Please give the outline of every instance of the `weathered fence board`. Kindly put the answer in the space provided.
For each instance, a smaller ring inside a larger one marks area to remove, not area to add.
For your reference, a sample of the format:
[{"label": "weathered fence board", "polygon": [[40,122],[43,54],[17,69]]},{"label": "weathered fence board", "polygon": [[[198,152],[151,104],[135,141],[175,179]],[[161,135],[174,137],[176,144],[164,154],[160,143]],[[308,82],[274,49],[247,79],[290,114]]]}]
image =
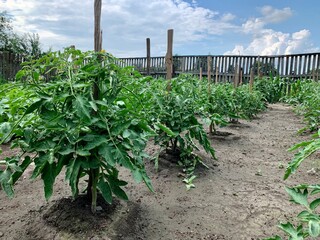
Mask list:
[{"label": "weathered fence board", "polygon": [[21,55],[17,55],[9,52],[0,52],[0,80],[11,80],[15,79],[15,77],[16,73],[20,70],[21,66],[21,62],[25,61]]}]

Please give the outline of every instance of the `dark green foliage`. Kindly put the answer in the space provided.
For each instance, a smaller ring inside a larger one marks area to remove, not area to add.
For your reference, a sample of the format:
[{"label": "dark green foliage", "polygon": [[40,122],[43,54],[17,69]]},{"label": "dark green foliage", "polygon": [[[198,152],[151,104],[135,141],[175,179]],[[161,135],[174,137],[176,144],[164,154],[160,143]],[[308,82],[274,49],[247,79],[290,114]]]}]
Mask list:
[{"label": "dark green foliage", "polygon": [[[0,173],[1,184],[8,195],[13,196],[12,184],[14,184],[13,177],[22,173],[27,165],[34,161],[35,167],[31,178],[42,176],[46,200],[52,195],[54,181],[64,167],[66,171],[66,179],[69,183],[74,197],[79,193],[78,184],[81,177],[89,175],[87,193],[92,203],[92,211],[95,212],[97,189],[101,192],[106,201],[110,203],[113,195],[126,200],[127,196],[122,187],[127,183],[118,179],[118,167],[123,166],[129,169],[137,182],[144,181],[152,191],[151,183],[144,169],[144,158],[148,157],[144,150],[147,140],[155,134],[147,124],[148,120],[144,118],[130,102],[124,102],[122,92],[129,78],[135,78],[125,69],[121,69],[115,65],[113,57],[107,54],[89,52],[83,53],[77,50],[68,49],[61,53],[52,53],[36,61],[26,64],[18,75],[26,81],[34,93],[34,101],[24,112],[24,117],[31,115],[35,116],[32,122],[26,122],[18,127],[23,134],[17,135],[12,147],[20,147],[24,154],[12,159],[5,159],[6,169]],[[92,88],[93,84],[98,84],[98,98],[93,97]],[[30,162],[24,153],[37,153]],[[51,80],[49,75],[48,83],[43,82],[43,79],[48,78],[48,72],[54,72]]]},{"label": "dark green foliage", "polygon": [[202,146],[205,151],[210,154],[212,158],[215,158],[214,151],[204,129],[197,116],[201,116],[203,108],[200,95],[201,93],[201,89],[198,79],[187,76],[183,76],[171,80],[171,91],[166,91],[167,83],[162,81],[161,88],[159,87],[159,83],[156,83],[157,87],[157,91],[153,93],[154,114],[153,112],[154,120],[158,135],[155,138],[155,142],[161,146],[168,153],[178,156],[179,162],[184,168],[186,172],[186,177],[187,187],[193,186],[190,179],[194,179],[193,174],[194,169],[198,163],[202,163],[202,158],[196,153],[199,149],[198,145]]}]

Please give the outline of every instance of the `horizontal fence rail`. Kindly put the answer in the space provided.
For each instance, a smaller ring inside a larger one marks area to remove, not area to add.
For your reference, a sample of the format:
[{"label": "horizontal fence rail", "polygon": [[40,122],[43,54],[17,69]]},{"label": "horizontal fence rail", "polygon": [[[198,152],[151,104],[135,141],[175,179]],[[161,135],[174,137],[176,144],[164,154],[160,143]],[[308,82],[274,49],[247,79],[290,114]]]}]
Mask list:
[{"label": "horizontal fence rail", "polygon": [[[201,71],[203,76],[208,76],[208,62],[211,66],[211,76],[217,80],[215,81],[231,81],[236,74],[241,74],[243,80],[249,80],[251,71],[253,71],[255,75],[270,76],[276,76],[292,78],[307,78],[317,80],[319,79],[320,63],[320,53],[309,53],[305,54],[280,55],[270,56],[252,56],[230,55],[202,56],[173,56],[173,75],[178,75],[182,73],[187,73],[196,75],[200,75]],[[157,77],[165,77],[166,73],[165,57],[152,57],[149,59],[146,57],[139,57],[135,58],[120,58],[118,64],[123,67],[132,66],[143,75],[149,75]],[[147,67],[150,60],[149,69]]]}]

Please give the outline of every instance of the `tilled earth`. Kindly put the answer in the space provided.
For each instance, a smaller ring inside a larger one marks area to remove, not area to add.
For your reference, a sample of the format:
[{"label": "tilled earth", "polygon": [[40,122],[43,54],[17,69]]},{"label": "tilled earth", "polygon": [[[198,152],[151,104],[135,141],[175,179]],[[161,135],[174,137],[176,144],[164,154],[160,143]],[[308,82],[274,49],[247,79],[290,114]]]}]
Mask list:
[{"label": "tilled earth", "polygon": [[[117,201],[111,206],[106,205],[103,201],[99,201],[99,210],[96,215],[92,215],[84,197],[74,201],[70,198],[70,190],[62,175],[56,180],[54,196],[48,202],[44,201],[42,180],[29,181],[32,169],[27,170],[23,178],[15,186],[16,196],[9,200],[0,189],[0,239],[127,239],[144,239],[148,240],[167,239],[239,240],[260,239],[281,233],[276,226],[280,222],[291,221],[301,208],[289,202],[284,187],[304,183],[316,184],[320,174],[318,172],[319,163],[315,157],[308,159],[300,168],[298,172],[283,182],[283,177],[286,165],[294,155],[286,150],[294,144],[311,137],[307,135],[297,135],[297,131],[304,126],[302,118],[295,115],[289,106],[278,104],[271,106],[252,121],[245,121],[220,129],[221,136],[209,136],[216,151],[218,161],[211,160],[205,153],[201,152],[209,169],[199,168],[196,172],[197,177],[194,181],[196,188],[187,191],[182,181],[181,168],[163,158],[160,159],[159,169],[155,171],[153,163],[147,163],[147,168],[156,192],[152,193],[142,184],[135,184],[127,171],[121,171],[122,177],[130,182],[126,188],[130,198],[129,202]],[[152,154],[158,150],[151,143],[147,150]],[[8,147],[4,149],[3,155],[11,155]]]}]

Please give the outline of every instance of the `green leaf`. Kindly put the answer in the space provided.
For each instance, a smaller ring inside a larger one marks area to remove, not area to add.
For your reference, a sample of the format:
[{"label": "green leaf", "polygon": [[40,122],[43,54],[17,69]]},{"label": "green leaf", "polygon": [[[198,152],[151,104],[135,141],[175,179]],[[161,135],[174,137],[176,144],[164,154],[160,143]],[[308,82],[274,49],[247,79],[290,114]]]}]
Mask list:
[{"label": "green leaf", "polygon": [[143,179],[142,175],[140,171],[141,170],[137,168],[132,171],[132,172],[134,180],[138,183],[140,183]]},{"label": "green leaf", "polygon": [[131,132],[127,129],[125,129],[122,134],[123,139],[124,138],[128,138],[131,134]]},{"label": "green leaf", "polygon": [[147,132],[152,133],[154,135],[156,134],[154,130],[145,122],[144,121],[140,121],[138,124],[140,128]]},{"label": "green leaf", "polygon": [[66,155],[70,155],[68,154],[75,152],[75,150],[76,149],[72,148],[72,146],[68,146],[60,150],[59,151],[58,153],[64,156]]},{"label": "green leaf", "polygon": [[22,70],[18,71],[18,72],[15,77],[16,77],[17,80],[19,80],[25,75],[25,71],[23,70]]},{"label": "green leaf", "polygon": [[15,184],[17,180],[18,180],[29,165],[31,164],[32,160],[29,156],[26,156],[24,160],[23,161],[20,166],[21,170],[22,171],[17,171],[12,174],[11,179],[10,181],[14,184]]},{"label": "green leaf", "polygon": [[95,102],[91,101],[89,103],[93,110],[97,112],[98,110],[98,108]]},{"label": "green leaf", "polygon": [[285,224],[280,224],[279,227],[281,229],[288,234],[291,238],[288,239],[295,240],[303,240],[303,236],[301,236],[301,233],[295,229],[293,225],[289,222]]},{"label": "green leaf", "polygon": [[115,159],[113,153],[112,154],[113,149],[112,147],[106,144],[102,144],[99,148],[98,152],[106,161],[111,167],[114,167],[116,162],[115,163]]},{"label": "green leaf", "polygon": [[303,222],[306,218],[307,220],[310,216],[311,215],[309,211],[305,210],[301,212],[297,215],[298,219],[299,217]]},{"label": "green leaf", "polygon": [[319,222],[317,221],[310,220],[308,225],[309,227],[309,233],[311,237],[318,237],[320,234],[320,229]]},{"label": "green leaf", "polygon": [[112,191],[108,183],[106,182],[101,178],[98,183],[97,186],[99,190],[100,190],[103,197],[106,201],[107,203],[112,204]]},{"label": "green leaf", "polygon": [[90,110],[88,106],[89,104],[87,100],[83,97],[78,95],[75,100],[75,106],[77,114],[80,118],[82,118],[86,121],[90,121],[91,119]]},{"label": "green leaf", "polygon": [[11,170],[7,169],[3,171],[0,171],[0,183],[2,188],[5,192],[9,198],[13,198],[14,194],[14,192],[12,184],[10,183],[10,179],[12,174]]},{"label": "green leaf", "polygon": [[310,209],[315,210],[320,204],[320,199],[316,199],[310,203]]},{"label": "green leaf", "polygon": [[112,192],[119,198],[126,201],[128,200],[128,196],[127,195],[120,187],[116,185],[112,185],[111,188],[112,188]]},{"label": "green leaf", "polygon": [[73,197],[76,197],[78,194],[78,180],[80,176],[79,172],[81,167],[81,160],[79,159],[74,159],[70,161],[70,162],[67,166],[66,176],[66,180],[68,180],[71,188]]},{"label": "green leaf", "polygon": [[303,142],[296,144],[287,150],[289,151],[293,151],[299,148],[304,147],[308,145],[314,141],[303,141]]},{"label": "green leaf", "polygon": [[111,130],[111,134],[115,136],[118,136],[119,135],[124,131],[131,125],[131,121],[124,122],[120,122],[120,120]]},{"label": "green leaf", "polygon": [[142,176],[144,181],[148,188],[151,192],[155,192],[151,182],[151,180],[145,172],[143,169]]},{"label": "green leaf", "polygon": [[42,105],[45,101],[45,99],[40,99],[40,100],[34,103],[28,107],[24,114],[25,115],[29,114],[33,112],[41,106],[42,106]]},{"label": "green leaf", "polygon": [[132,162],[131,163],[130,158],[125,150],[120,150],[118,146],[114,151],[115,151],[114,154],[115,159],[118,159],[119,163],[121,164],[126,168],[130,169],[132,171],[134,168]]},{"label": "green leaf", "polygon": [[170,137],[176,137],[177,133],[176,135],[173,131],[163,124],[159,123],[157,123],[156,126],[163,131]]},{"label": "green leaf", "polygon": [[76,154],[80,156],[86,157],[91,156],[91,155],[90,151],[79,148],[79,149],[76,150]]},{"label": "green leaf", "polygon": [[53,190],[53,185],[55,180],[55,176],[54,172],[55,172],[53,165],[54,164],[51,164],[47,163],[43,169],[41,177],[43,180],[44,184],[44,188],[45,196],[46,200],[50,200],[48,199],[52,196]]},{"label": "green leaf", "polygon": [[40,174],[47,163],[49,159],[49,154],[42,154],[42,155],[36,158],[35,158],[34,162],[35,164],[35,168],[31,177],[31,179],[34,179],[40,175],[38,174]]},{"label": "green leaf", "polygon": [[297,189],[286,187],[285,188],[286,192],[291,196],[292,200],[293,201],[298,204],[305,206],[307,208],[309,208],[309,204],[307,198],[307,193],[306,191],[302,193]]},{"label": "green leaf", "polygon": [[287,179],[290,175],[296,171],[296,170],[305,159],[315,152],[320,149],[320,139],[316,139],[309,142],[308,143],[305,147],[296,154],[295,155],[293,159],[289,164],[286,170],[285,174],[284,179]]},{"label": "green leaf", "polygon": [[282,238],[281,237],[277,235],[277,236],[269,238],[265,238],[262,240],[282,240]]},{"label": "green leaf", "polygon": [[107,143],[108,141],[108,139],[103,136],[100,136],[96,135],[94,139],[91,139],[93,140],[89,142],[84,146],[84,150],[91,150],[98,147],[99,146],[104,143]]}]

